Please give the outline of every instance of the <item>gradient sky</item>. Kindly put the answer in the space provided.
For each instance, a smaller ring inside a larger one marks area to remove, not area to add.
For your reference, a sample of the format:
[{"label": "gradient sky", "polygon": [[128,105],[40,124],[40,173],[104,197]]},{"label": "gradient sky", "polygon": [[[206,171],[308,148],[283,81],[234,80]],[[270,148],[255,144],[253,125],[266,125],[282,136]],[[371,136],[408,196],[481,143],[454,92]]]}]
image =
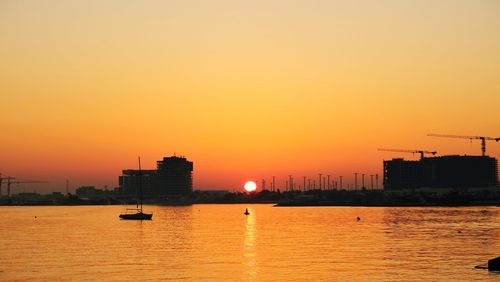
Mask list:
[{"label": "gradient sky", "polygon": [[[135,168],[137,156],[141,155],[144,168],[153,168],[157,159],[173,154],[184,155],[195,164],[194,178],[195,188],[241,188],[244,180],[277,177],[282,180],[288,175],[317,177],[317,173],[344,175],[346,183],[352,182],[352,172],[382,175],[382,160],[402,156],[417,159],[416,155],[378,152],[377,147],[436,150],[441,154],[480,154],[480,143],[476,141],[427,137],[428,133],[500,136],[500,0],[346,1],[238,1],[234,0],[196,1],[48,1],[0,0],[0,172],[3,176],[47,180],[52,183],[43,186],[25,185],[15,189],[63,190],[67,177],[73,189],[80,185],[115,186],[122,169]],[[500,157],[500,143],[491,142],[486,145],[489,155]]]}]

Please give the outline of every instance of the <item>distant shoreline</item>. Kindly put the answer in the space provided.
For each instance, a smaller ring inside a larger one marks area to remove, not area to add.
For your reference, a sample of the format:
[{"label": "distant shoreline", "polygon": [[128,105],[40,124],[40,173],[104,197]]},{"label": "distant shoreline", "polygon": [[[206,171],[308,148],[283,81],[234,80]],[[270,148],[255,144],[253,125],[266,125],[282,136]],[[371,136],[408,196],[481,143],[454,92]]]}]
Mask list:
[{"label": "distant shoreline", "polygon": [[[488,187],[490,188],[464,189],[413,189],[392,191],[380,190],[326,190],[288,191],[282,192],[265,190],[248,193],[238,192],[198,191],[185,195],[157,196],[148,196],[143,199],[143,203],[147,205],[180,206],[186,206],[194,204],[269,204],[279,207],[343,206],[384,207],[441,207],[500,206],[500,187]],[[52,194],[42,195],[32,193],[0,198],[0,206],[74,206],[97,205],[135,205],[138,201],[137,197],[130,195],[100,195],[96,196]]]},{"label": "distant shoreline", "polygon": [[[308,203],[286,202],[202,202],[182,203],[150,202],[145,205],[164,206],[175,206],[208,205],[253,204],[266,204],[271,205],[274,207],[500,207],[500,202],[478,202],[465,204],[427,203],[357,203],[353,202],[347,203],[333,203],[329,202],[319,203]],[[2,203],[0,206],[5,207],[9,206],[14,207],[45,206],[120,206],[127,205],[125,206],[135,205],[128,203],[90,203],[68,204],[8,204]]]},{"label": "distant shoreline", "polygon": [[273,206],[278,207],[330,207],[334,206],[339,207],[499,207],[499,203],[485,203],[463,204],[437,204],[439,203],[433,204],[410,204],[412,203],[404,204],[354,204],[356,203],[348,204],[296,204],[282,203],[278,203]]}]

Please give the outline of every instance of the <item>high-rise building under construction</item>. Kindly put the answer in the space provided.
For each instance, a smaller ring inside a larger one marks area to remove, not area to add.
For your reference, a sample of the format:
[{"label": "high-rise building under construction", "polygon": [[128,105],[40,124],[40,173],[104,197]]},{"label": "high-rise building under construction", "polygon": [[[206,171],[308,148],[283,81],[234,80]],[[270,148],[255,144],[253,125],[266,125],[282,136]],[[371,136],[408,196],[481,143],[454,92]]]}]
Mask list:
[{"label": "high-rise building under construction", "polygon": [[189,161],[183,157],[166,157],[162,160],[157,162],[158,185],[161,189],[159,190],[165,192],[168,194],[187,194],[192,192],[192,177],[193,163]]},{"label": "high-rise building under construction", "polygon": [[488,156],[463,156],[454,155],[447,156],[424,158],[418,161],[409,161],[401,159],[395,159],[384,162],[384,190],[390,190],[410,189],[422,187],[445,188],[489,187],[498,185],[498,163],[496,159]]},{"label": "high-rise building under construction", "polygon": [[161,160],[157,162],[157,170],[135,170],[131,169],[123,170],[122,174],[119,178],[119,190],[121,195],[137,195],[140,187],[142,187],[143,195],[157,197],[179,195],[186,195],[192,192],[192,180],[193,162],[188,161],[185,157],[170,156],[172,157],[165,157]]}]

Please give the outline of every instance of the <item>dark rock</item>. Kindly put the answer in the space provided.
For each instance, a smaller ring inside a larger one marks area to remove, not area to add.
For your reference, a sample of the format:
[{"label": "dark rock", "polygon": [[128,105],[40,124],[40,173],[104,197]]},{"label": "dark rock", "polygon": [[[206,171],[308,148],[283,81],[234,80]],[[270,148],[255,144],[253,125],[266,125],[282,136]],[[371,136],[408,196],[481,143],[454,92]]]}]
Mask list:
[{"label": "dark rock", "polygon": [[500,257],[498,257],[493,259],[492,259],[488,261],[488,270],[493,271],[500,271]]}]

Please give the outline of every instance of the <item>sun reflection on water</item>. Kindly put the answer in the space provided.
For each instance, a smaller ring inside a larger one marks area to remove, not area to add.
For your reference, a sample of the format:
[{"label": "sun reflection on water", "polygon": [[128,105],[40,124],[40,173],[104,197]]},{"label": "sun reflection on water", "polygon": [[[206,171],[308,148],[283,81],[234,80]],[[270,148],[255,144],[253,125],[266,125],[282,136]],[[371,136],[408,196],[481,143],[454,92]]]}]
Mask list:
[{"label": "sun reflection on water", "polygon": [[244,241],[244,264],[246,268],[247,276],[250,280],[255,280],[257,277],[257,272],[256,249],[255,242],[256,232],[255,223],[256,219],[255,210],[249,209],[250,215],[246,216],[245,240]]}]

